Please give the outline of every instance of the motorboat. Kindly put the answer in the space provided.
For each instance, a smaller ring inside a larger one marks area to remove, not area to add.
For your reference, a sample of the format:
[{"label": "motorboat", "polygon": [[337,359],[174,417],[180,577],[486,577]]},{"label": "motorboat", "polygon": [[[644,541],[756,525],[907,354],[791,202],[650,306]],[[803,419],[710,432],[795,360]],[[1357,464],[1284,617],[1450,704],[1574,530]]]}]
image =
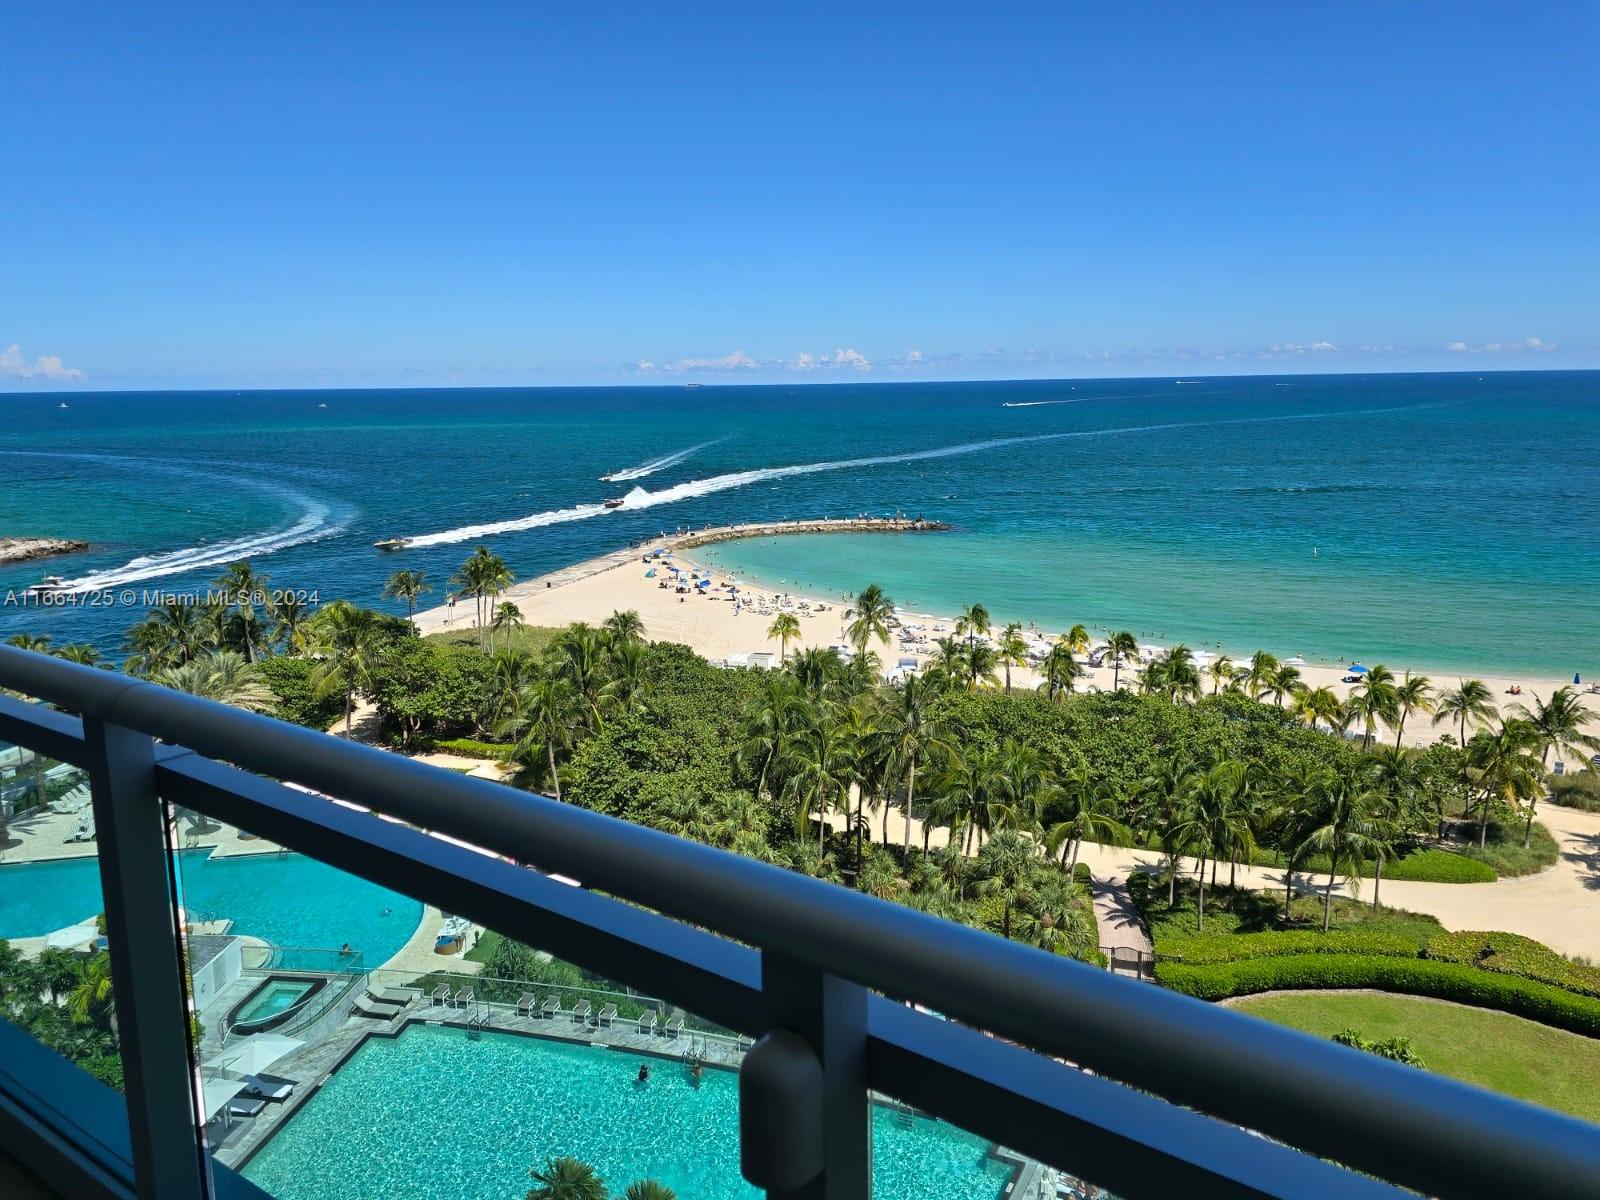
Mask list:
[{"label": "motorboat", "polygon": [[64,589],[67,585],[65,580],[61,577],[56,575],[48,575],[32,586],[29,590],[35,593],[41,593],[52,592]]},{"label": "motorboat", "polygon": [[620,508],[624,503],[624,498],[616,497],[605,499],[602,506],[607,509],[613,509]]},{"label": "motorboat", "polygon": [[411,543],[411,539],[406,537],[396,537],[378,541],[374,543],[375,548],[387,552],[402,550],[408,548]]}]

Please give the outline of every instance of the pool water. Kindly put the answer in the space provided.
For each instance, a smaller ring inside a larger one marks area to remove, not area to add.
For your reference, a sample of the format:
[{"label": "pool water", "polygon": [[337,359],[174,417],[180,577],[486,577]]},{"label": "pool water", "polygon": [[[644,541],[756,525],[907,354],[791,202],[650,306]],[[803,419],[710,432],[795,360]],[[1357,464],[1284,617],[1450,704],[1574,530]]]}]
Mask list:
[{"label": "pool water", "polygon": [[[422,903],[299,854],[262,854],[215,859],[207,849],[176,854],[182,903],[193,919],[232,918],[232,932],[262,938],[278,946],[338,949],[348,943],[368,968],[381,965],[405,944],[421,921]],[[0,938],[39,936],[92,917],[103,911],[97,858],[89,857],[0,866]]]},{"label": "pool water", "polygon": [[307,980],[271,980],[260,988],[252,999],[232,1017],[233,1024],[252,1024],[282,1013],[295,1005],[316,986],[314,982]]},{"label": "pool water", "polygon": [[[245,1166],[244,1175],[282,1200],[322,1200],[350,1196],[381,1196],[389,1200],[520,1200],[531,1187],[529,1170],[567,1154],[593,1165],[613,1196],[640,1178],[658,1179],[685,1200],[758,1200],[763,1193],[744,1182],[738,1171],[738,1087],[734,1072],[710,1069],[697,1084],[680,1063],[653,1059],[650,1081],[637,1082],[640,1055],[496,1032],[471,1041],[461,1029],[412,1025],[398,1039],[370,1038]],[[953,1127],[918,1117],[905,1129],[890,1110],[873,1111],[874,1200],[998,1200],[1011,1172],[986,1157],[987,1142]]]}]

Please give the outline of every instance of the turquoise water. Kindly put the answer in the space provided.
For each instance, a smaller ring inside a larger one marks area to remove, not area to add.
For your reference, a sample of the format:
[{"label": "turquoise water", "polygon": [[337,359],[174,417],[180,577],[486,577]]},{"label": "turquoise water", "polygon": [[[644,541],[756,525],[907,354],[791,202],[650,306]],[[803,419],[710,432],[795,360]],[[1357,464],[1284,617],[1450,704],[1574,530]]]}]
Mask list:
[{"label": "turquoise water", "polygon": [[[255,936],[280,946],[334,949],[348,943],[369,967],[380,965],[402,947],[421,922],[422,903],[303,856],[268,854],[215,859],[205,849],[177,854],[182,902],[193,919],[232,918],[233,932]],[[0,866],[0,938],[39,936],[79,921],[90,919],[103,910],[97,859],[82,858]]]},{"label": "turquoise water", "polygon": [[300,1001],[315,985],[309,981],[286,981],[270,981],[262,987],[248,1005],[232,1017],[233,1024],[247,1024],[271,1017],[286,1011]]},{"label": "turquoise water", "polygon": [[[488,542],[525,578],[681,525],[905,510],[953,522],[948,536],[725,545],[719,554],[736,571],[832,593],[877,581],[905,605],[942,610],[977,600],[1004,617],[1132,628],[1151,638],[1429,668],[1600,673],[1600,372],[1267,378],[800,387],[112,394],[5,398],[0,434],[0,531],[89,538],[94,548],[47,569],[106,591],[109,608],[0,608],[0,635],[25,630],[94,641],[113,654],[153,588],[193,589],[243,555],[280,585],[377,604],[385,575],[401,566],[425,571],[438,590],[476,543]],[[0,568],[0,595],[43,574],[40,563]],[[403,555],[378,555],[370,543],[397,534],[417,539]]]},{"label": "turquoise water", "polygon": [[[518,1200],[530,1188],[529,1169],[566,1154],[594,1165],[613,1195],[640,1178],[657,1178],[686,1200],[753,1200],[763,1194],[742,1181],[738,1169],[737,1076],[712,1069],[696,1084],[681,1064],[653,1059],[649,1083],[637,1083],[639,1056],[493,1031],[473,1042],[460,1030],[412,1025],[399,1039],[370,1038],[244,1168],[245,1177],[283,1200],[323,1200],[337,1196],[384,1197],[388,1200]],[[998,1200],[1010,1172],[985,1158],[987,1143],[952,1127],[920,1119],[904,1130],[885,1109],[874,1113],[874,1200]]]}]

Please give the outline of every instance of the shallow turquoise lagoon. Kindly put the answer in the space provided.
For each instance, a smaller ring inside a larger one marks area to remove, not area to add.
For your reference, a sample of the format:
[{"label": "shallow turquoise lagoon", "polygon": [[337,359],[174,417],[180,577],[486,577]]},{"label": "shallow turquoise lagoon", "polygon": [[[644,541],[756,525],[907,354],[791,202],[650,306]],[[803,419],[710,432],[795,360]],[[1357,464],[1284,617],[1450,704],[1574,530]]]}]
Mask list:
[{"label": "shallow turquoise lagoon", "polygon": [[[215,859],[205,850],[179,852],[177,859],[184,907],[197,919],[231,918],[234,932],[258,937],[279,946],[336,949],[348,943],[368,967],[381,964],[401,948],[417,928],[423,911],[420,902],[298,854],[267,854]],[[36,937],[94,916],[103,910],[97,860],[92,857],[0,866],[0,938]]]},{"label": "shallow turquoise lagoon", "polygon": [[[473,1041],[462,1030],[412,1026],[398,1039],[371,1038],[245,1167],[244,1175],[283,1200],[319,1200],[339,1196],[381,1196],[389,1200],[517,1200],[529,1191],[529,1168],[566,1154],[594,1165],[613,1195],[643,1177],[663,1182],[686,1200],[757,1200],[762,1195],[738,1174],[737,1078],[731,1071],[712,1070],[696,1083],[679,1063],[653,1059],[650,1081],[637,1083],[638,1055],[495,1032]],[[874,1111],[874,1200],[998,1200],[1011,1173],[986,1155],[987,1142],[952,1127],[920,1118],[903,1128],[889,1110]]]}]

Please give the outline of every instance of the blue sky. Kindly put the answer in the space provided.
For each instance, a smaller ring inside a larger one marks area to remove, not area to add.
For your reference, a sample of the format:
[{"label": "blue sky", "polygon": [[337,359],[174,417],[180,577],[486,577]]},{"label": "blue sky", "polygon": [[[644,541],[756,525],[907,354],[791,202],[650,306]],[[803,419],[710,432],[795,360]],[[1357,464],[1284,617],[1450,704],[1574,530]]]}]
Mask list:
[{"label": "blue sky", "polygon": [[0,49],[0,110],[8,116],[0,172],[0,388],[498,384],[956,378],[1600,366],[1600,110],[1594,95],[1600,8],[1591,3],[938,4],[902,5],[208,5],[44,4],[9,8]]}]

